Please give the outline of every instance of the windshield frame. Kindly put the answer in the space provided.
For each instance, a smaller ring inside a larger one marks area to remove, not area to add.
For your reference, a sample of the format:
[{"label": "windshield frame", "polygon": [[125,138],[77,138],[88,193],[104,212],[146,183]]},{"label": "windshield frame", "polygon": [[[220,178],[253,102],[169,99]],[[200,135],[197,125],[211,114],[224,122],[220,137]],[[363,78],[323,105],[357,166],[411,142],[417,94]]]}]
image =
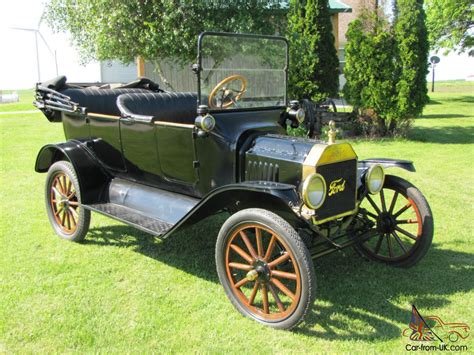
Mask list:
[{"label": "windshield frame", "polygon": [[222,113],[225,112],[248,111],[264,110],[284,108],[288,105],[288,77],[289,55],[289,44],[287,39],[282,36],[263,35],[240,33],[218,32],[210,31],[205,31],[200,34],[198,38],[197,59],[197,67],[193,68],[197,77],[197,101],[198,105],[208,105],[208,103],[201,103],[201,82],[202,60],[202,53],[201,51],[203,40],[206,36],[236,37],[255,39],[266,39],[283,41],[286,47],[284,72],[285,74],[285,84],[284,105],[247,108],[232,108],[223,110],[221,109],[210,109],[209,112],[218,112]]}]

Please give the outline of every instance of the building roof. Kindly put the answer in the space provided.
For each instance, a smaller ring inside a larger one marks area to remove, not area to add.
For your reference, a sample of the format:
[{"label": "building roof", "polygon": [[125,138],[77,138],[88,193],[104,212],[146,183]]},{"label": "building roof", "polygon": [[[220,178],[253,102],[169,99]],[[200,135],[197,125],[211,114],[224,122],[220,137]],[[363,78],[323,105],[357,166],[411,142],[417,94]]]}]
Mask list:
[{"label": "building roof", "polygon": [[[339,0],[328,0],[329,10],[330,14],[341,13],[350,13],[352,12],[352,8],[350,6]],[[276,11],[278,12],[287,12],[289,7],[289,0],[285,0],[287,1],[281,1],[280,4],[280,9]]]},{"label": "building roof", "polygon": [[352,8],[348,5],[338,0],[329,0],[329,9],[330,13],[348,13],[352,12]]}]

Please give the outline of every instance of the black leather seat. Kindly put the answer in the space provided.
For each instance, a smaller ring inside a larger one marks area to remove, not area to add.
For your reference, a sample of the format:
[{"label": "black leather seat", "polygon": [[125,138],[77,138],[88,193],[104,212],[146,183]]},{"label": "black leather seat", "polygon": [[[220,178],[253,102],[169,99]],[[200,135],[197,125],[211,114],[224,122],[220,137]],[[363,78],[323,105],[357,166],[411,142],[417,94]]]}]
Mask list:
[{"label": "black leather seat", "polygon": [[121,95],[117,98],[117,105],[123,115],[136,115],[153,117],[153,120],[180,123],[193,124],[196,118],[197,102],[197,94],[186,92],[164,92],[162,93],[128,93]]},{"label": "black leather seat", "polygon": [[117,97],[123,94],[130,93],[150,93],[150,90],[137,88],[123,88],[111,89],[89,88],[68,88],[60,93],[70,97],[72,101],[77,103],[81,106],[86,107],[89,113],[96,113],[120,116],[120,111],[117,105]]}]

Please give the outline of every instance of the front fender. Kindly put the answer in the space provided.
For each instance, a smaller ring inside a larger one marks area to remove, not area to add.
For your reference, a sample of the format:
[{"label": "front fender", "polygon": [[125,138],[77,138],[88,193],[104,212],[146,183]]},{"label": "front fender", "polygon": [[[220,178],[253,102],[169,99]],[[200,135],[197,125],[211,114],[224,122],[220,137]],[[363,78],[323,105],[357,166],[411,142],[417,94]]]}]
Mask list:
[{"label": "front fender", "polygon": [[84,143],[75,140],[71,140],[66,142],[57,144],[49,144],[42,147],[37,156],[35,167],[35,172],[46,173],[51,165],[60,160],[67,160],[72,164],[79,181],[82,203],[89,204],[101,202],[105,202],[106,198],[107,188],[110,178],[109,174],[106,172],[88,149]]},{"label": "front fender", "polygon": [[301,201],[294,185],[263,181],[252,181],[228,185],[212,191],[207,195],[186,215],[172,228],[162,237],[165,238],[178,229],[195,223],[223,209],[227,209],[236,211],[247,208],[262,208],[273,212],[279,215],[294,226],[298,226],[307,223],[297,212]]},{"label": "front fender", "polygon": [[367,159],[359,161],[359,168],[368,168],[372,165],[379,164],[385,169],[396,167],[412,172],[416,172],[413,162],[408,160],[401,160],[385,158],[373,158],[371,159]]}]

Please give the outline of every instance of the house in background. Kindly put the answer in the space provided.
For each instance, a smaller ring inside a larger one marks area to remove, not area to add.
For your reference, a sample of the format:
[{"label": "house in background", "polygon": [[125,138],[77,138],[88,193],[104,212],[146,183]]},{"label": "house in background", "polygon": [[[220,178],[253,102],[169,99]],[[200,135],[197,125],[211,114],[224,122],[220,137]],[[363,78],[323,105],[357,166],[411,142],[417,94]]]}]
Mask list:
[{"label": "house in background", "polygon": [[[196,80],[189,66],[181,66],[169,61],[160,61],[160,65],[164,76],[171,86],[164,84],[160,75],[156,72],[154,64],[148,61],[144,61],[139,57],[135,63],[125,64],[115,61],[104,61],[100,63],[100,68],[101,82],[129,82],[134,80],[138,77],[144,76],[154,81],[167,90],[180,91],[196,91]],[[338,50],[339,57],[343,66],[344,51],[343,47],[346,41],[345,36],[348,24],[358,14],[352,11],[352,6],[356,6],[357,10],[361,7],[360,3],[364,3],[368,0],[344,0],[344,2],[337,0],[329,0],[329,4],[334,37],[335,37],[335,46]]]}]

